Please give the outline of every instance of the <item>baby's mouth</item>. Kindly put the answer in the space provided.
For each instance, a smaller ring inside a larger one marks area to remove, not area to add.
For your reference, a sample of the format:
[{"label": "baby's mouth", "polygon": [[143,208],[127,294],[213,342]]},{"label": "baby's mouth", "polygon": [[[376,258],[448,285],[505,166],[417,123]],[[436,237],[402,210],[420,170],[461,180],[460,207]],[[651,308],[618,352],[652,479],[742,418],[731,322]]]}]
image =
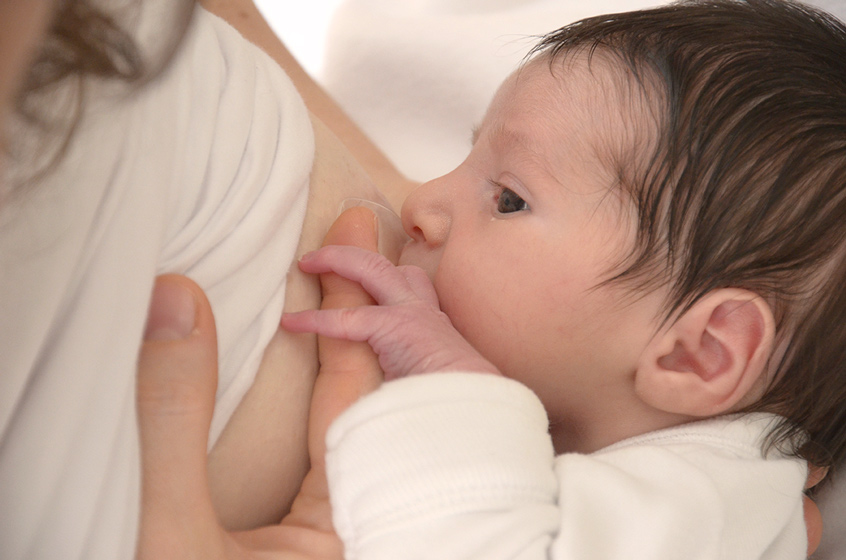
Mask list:
[{"label": "baby's mouth", "polygon": [[419,242],[411,238],[403,247],[397,264],[401,266],[415,266],[425,271],[430,280],[434,283],[440,256],[438,252],[427,248],[424,243]]}]

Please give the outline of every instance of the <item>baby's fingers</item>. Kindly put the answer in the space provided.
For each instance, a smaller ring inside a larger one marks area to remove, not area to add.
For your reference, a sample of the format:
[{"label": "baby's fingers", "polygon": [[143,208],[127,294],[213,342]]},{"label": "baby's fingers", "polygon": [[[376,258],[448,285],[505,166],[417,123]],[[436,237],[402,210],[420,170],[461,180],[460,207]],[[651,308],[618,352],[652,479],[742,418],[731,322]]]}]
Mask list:
[{"label": "baby's fingers", "polygon": [[417,297],[401,270],[380,254],[356,247],[348,246],[329,245],[303,256],[300,261],[300,269],[305,272],[318,274],[333,273],[360,284],[380,305],[393,305],[406,302]]},{"label": "baby's fingers", "polygon": [[417,266],[406,265],[397,267],[405,278],[410,288],[419,299],[431,305],[436,309],[440,308],[438,297],[434,287],[431,281],[425,271]]},{"label": "baby's fingers", "polygon": [[357,308],[351,308],[316,310],[308,310],[300,312],[283,314],[280,324],[286,331],[304,333],[314,333],[325,337],[360,342],[368,341],[378,329],[380,313],[374,312],[378,308],[364,307]]}]

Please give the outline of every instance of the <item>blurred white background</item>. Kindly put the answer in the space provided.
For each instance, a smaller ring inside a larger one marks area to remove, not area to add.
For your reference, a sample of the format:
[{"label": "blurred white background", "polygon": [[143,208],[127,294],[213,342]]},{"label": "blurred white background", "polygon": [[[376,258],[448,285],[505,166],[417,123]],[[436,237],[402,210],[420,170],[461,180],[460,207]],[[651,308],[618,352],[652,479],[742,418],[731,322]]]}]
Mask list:
[{"label": "blurred white background", "polygon": [[[277,34],[305,68],[314,76],[319,76],[324,52],[324,42],[331,14],[343,0],[255,0],[256,4]],[[846,18],[846,0],[804,0],[810,3],[825,8],[841,18]],[[573,0],[564,0],[565,3]]]},{"label": "blurred white background", "polygon": [[255,3],[276,33],[284,42],[290,51],[313,76],[319,76],[324,50],[324,41],[331,14],[343,0],[255,0]]},{"label": "blurred white background", "polygon": [[[399,168],[409,177],[422,181],[447,173],[463,160],[469,148],[469,131],[480,119],[496,87],[519,62],[530,42],[520,41],[582,17],[604,12],[626,11],[664,3],[668,0],[470,0],[254,0],[259,10],[298,61]],[[805,0],[829,10],[846,19],[846,0]]]}]

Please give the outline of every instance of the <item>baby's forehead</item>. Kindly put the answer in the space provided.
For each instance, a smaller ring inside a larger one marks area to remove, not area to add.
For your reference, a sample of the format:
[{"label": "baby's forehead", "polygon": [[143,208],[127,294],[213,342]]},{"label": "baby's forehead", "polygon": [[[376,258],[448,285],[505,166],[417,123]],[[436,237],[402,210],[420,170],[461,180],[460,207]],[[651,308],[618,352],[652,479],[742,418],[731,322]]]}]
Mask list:
[{"label": "baby's forehead", "polygon": [[636,75],[630,66],[623,62],[618,54],[607,49],[599,48],[592,50],[576,48],[557,52],[554,56],[549,53],[541,53],[526,61],[509,76],[503,84],[516,88],[521,88],[528,92],[541,88],[552,94],[578,104],[589,105],[596,109],[615,109],[623,105],[628,106],[633,99],[640,101],[642,96],[652,94],[646,91],[646,76]]},{"label": "baby's forehead", "polygon": [[662,94],[659,87],[649,85],[649,80],[633,74],[621,60],[611,54],[597,50],[590,52],[561,53],[552,60],[547,54],[536,57],[519,68],[504,82],[489,111],[516,126],[528,127],[528,122],[536,125],[527,134],[538,136],[541,142],[557,143],[565,149],[562,158],[579,157],[593,159],[615,177],[653,156],[663,117]]},{"label": "baby's forehead", "polygon": [[494,101],[480,133],[498,142],[500,156],[513,146],[534,154],[533,162],[545,168],[557,181],[552,184],[562,188],[564,196],[579,195],[588,205],[596,204],[615,211],[609,214],[608,225],[609,235],[624,229],[623,224],[632,224],[631,200],[621,178],[632,173],[637,161],[647,159],[645,149],[653,144],[645,139],[656,135],[650,121],[634,109],[642,102],[638,87],[629,88],[625,71],[609,63],[614,61],[578,55],[570,58],[551,61],[544,57],[532,60],[513,73],[506,81]]}]

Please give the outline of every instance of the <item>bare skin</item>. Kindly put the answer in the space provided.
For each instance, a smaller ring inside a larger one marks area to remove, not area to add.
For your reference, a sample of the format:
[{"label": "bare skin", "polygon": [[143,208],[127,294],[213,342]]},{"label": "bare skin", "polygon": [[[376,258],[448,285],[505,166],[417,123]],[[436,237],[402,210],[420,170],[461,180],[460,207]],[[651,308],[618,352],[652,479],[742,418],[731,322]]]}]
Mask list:
[{"label": "bare skin", "polygon": [[[168,338],[158,338],[149,331],[140,356],[137,392],[142,454],[142,509],[137,560],[210,558],[229,559],[270,558],[285,560],[342,560],[343,548],[333,529],[325,473],[325,433],[332,420],[358,398],[378,387],[382,379],[375,356],[366,344],[321,341],[321,369],[315,387],[310,418],[308,449],[314,460],[290,511],[281,522],[248,531],[230,531],[223,527],[212,506],[205,466],[205,448],[214,402],[217,357],[214,323],[210,307],[200,288],[187,278],[172,275],[157,279],[157,291],[182,291],[196,306],[194,326],[180,338],[172,337],[173,329],[166,327]],[[327,242],[350,243],[376,250],[376,238],[372,216],[368,217],[364,208],[349,210],[327,234]],[[356,284],[329,273],[321,277],[324,293],[322,309],[363,305],[372,301]],[[154,300],[151,309],[151,324],[162,322]],[[173,298],[164,307],[173,309]]]},{"label": "bare skin", "polygon": [[[342,558],[342,548],[332,529],[325,477],[321,470],[325,430],[334,418],[355,400],[375,389],[381,382],[381,370],[376,356],[367,344],[325,339],[321,341],[321,360],[323,364],[314,395],[314,405],[310,419],[313,436],[308,445],[316,460],[291,513],[282,523],[247,532],[229,532],[221,525],[214,512],[205,479],[205,444],[214,402],[216,351],[211,311],[200,289],[186,278],[172,277],[158,281],[179,281],[193,291],[197,307],[197,324],[189,338],[161,343],[144,343],[139,371],[139,422],[142,432],[143,509],[138,559],[218,558],[223,559],[267,558],[310,560]],[[324,293],[322,309],[368,305],[373,301],[358,284],[330,274],[321,276]],[[344,220],[330,231],[327,241],[373,249],[372,218],[362,211],[344,214]],[[819,511],[812,501],[806,499],[806,518],[809,534],[809,555],[818,547],[821,526]],[[819,481],[819,473],[811,471],[809,487]]]},{"label": "bare skin", "polygon": [[[287,512],[309,466],[306,450],[306,426],[312,389],[318,366],[316,338],[312,335],[300,335],[279,331],[268,345],[255,381],[209,455],[209,474],[214,502],[225,527],[243,529],[277,521]],[[340,142],[320,121],[315,120],[316,152],[305,224],[297,251],[297,256],[319,247],[325,233],[337,216],[342,200],[353,197],[385,202],[367,175]],[[302,273],[294,263],[288,274],[285,309],[291,311],[317,308],[320,304],[320,286],[316,277]]]},{"label": "bare skin", "polygon": [[201,0],[200,4],[211,12],[223,18],[248,39],[267,53],[286,71],[305,101],[308,108],[315,117],[327,125],[332,132],[338,137],[353,157],[364,170],[395,209],[399,209],[406,196],[417,184],[405,178],[384,154],[341,109],[326,91],[307,74],[266,22],[252,0]]},{"label": "bare skin", "polygon": [[[225,526],[242,529],[277,521],[288,511],[309,464],[306,449],[306,424],[310,399],[317,368],[317,346],[315,336],[278,332],[269,344],[254,383],[209,455],[209,475],[213,500]],[[415,184],[407,180],[300,66],[273,32],[251,0],[200,0],[203,7],[226,20],[244,36],[271,56],[291,78],[312,114],[316,149],[306,216],[296,255],[318,248],[338,213],[342,201],[349,198],[361,198],[397,208]],[[321,299],[319,283],[315,277],[303,274],[294,264],[289,271],[284,310],[292,311],[319,307]]]},{"label": "bare skin", "polygon": [[[144,507],[139,558],[240,558],[253,557],[296,558],[341,558],[338,542],[329,526],[325,489],[321,495],[318,476],[304,488],[299,509],[285,521],[285,527],[235,535],[227,533],[220,525],[211,504],[205,471],[208,424],[212,411],[216,369],[216,353],[213,317],[201,290],[195,285],[189,288],[196,298],[198,323],[192,337],[169,344],[144,345],[139,377],[145,389],[139,392],[145,478]],[[53,2],[0,2],[0,22],[14,23],[0,37],[0,122],[4,119],[31,54],[48,23]],[[346,364],[341,381],[363,380],[340,393],[353,398],[372,387],[375,358],[368,348],[344,346],[333,359],[331,353],[320,356],[325,362]],[[334,164],[333,151],[346,151],[337,140],[330,146],[318,147],[318,159],[329,163],[316,165],[316,173],[323,167],[328,175],[324,184],[331,184],[331,172],[352,164],[346,173],[369,185],[369,181],[348,153]],[[322,216],[309,234],[304,232],[301,247],[316,242],[336,213],[318,201],[326,199],[316,194],[308,207],[310,215]],[[310,303],[318,299],[316,279],[292,278],[288,301]],[[366,295],[355,285],[348,284],[326,301],[360,305]],[[297,385],[297,402],[302,403],[302,395],[310,392],[316,367],[313,354],[307,360],[311,366],[302,385]],[[285,347],[274,339],[262,370],[266,372]],[[235,468],[224,452],[212,470]],[[389,194],[392,201],[403,200],[408,184]],[[238,417],[261,416],[245,403]],[[336,230],[336,243],[352,235],[346,230]],[[272,400],[257,398],[256,404],[279,408]],[[250,1],[233,0],[229,5],[253,6]],[[185,375],[182,379],[165,375],[155,378],[156,373]],[[292,463],[303,464],[303,454],[298,453]],[[299,423],[298,437],[305,433],[305,424]],[[334,408],[344,408],[343,400],[335,400]],[[334,390],[339,389],[336,378],[331,384]],[[398,186],[406,180],[399,176]],[[303,346],[314,348],[312,341]],[[303,414],[299,410],[289,418]],[[315,447],[316,457],[323,456]],[[318,137],[328,133],[317,131]],[[322,421],[328,425],[329,415]]]},{"label": "bare skin", "polygon": [[[315,336],[278,332],[268,346],[255,381],[209,455],[209,474],[213,500],[225,527],[243,529],[277,521],[288,511],[309,465],[306,449],[306,424],[310,399],[317,368],[317,346]],[[203,7],[226,20],[244,36],[271,56],[287,73],[303,97],[312,115],[316,149],[306,216],[297,255],[319,247],[328,229],[337,216],[342,201],[349,198],[361,198],[397,208],[415,184],[407,180],[300,66],[273,32],[251,0],[200,0]],[[320,304],[320,288],[317,278],[301,273],[295,265],[288,271],[285,311],[317,308]]]},{"label": "bare skin", "polygon": [[[313,359],[316,349],[313,337],[278,333],[269,346],[255,383],[208,459],[213,498],[226,527],[253,527],[279,518],[287,511],[308,464],[304,451],[306,438],[303,419],[307,417],[307,405],[316,369]],[[314,114],[317,151],[306,225],[300,243],[298,255],[318,246],[320,239],[336,215],[339,204],[344,198],[357,197],[379,200],[378,185],[395,208],[399,207],[407,194],[415,185],[400,175],[393,166],[301,68],[275,36],[250,0],[201,0],[205,7],[228,20],[248,38],[274,57],[292,78]],[[313,279],[292,268],[286,298],[286,311],[315,308],[320,300],[319,290]],[[321,123],[331,123],[331,131]]]}]

